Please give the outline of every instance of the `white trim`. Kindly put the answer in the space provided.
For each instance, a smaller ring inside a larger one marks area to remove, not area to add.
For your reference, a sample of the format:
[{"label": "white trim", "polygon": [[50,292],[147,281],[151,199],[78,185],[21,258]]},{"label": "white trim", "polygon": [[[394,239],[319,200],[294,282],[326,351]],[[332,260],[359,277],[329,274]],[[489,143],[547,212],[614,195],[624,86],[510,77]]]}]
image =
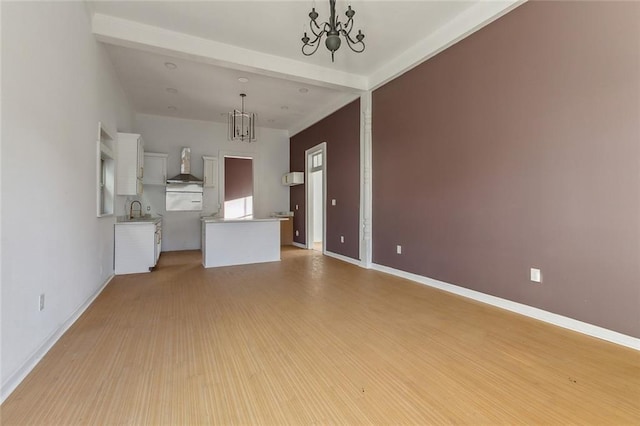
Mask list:
[{"label": "white trim", "polygon": [[426,277],[373,263],[372,269],[406,279],[451,293],[465,297],[500,308],[542,321],[567,329],[637,350],[640,350],[640,339],[587,323],[527,305],[490,295]]},{"label": "white trim", "polygon": [[98,41],[111,44],[175,57],[208,64],[280,78],[341,90],[348,89],[367,90],[368,80],[366,76],[342,71],[312,64],[303,60],[291,59],[216,41],[108,15],[95,13],[92,19],[92,31]]},{"label": "white trim", "polygon": [[323,182],[322,206],[322,229],[323,234],[322,239],[322,252],[326,253],[326,227],[327,187],[327,142],[322,142],[309,149],[305,150],[305,237],[306,243],[305,248],[309,249],[313,249],[313,231],[310,232],[310,225],[312,225],[313,208],[311,208],[313,195],[311,181],[312,157],[320,151],[322,154],[322,166],[321,166]]},{"label": "white trim", "polygon": [[363,267],[361,261],[356,259],[355,259],[342,255],[328,251],[325,251],[323,254],[330,257],[361,267]]},{"label": "white trim", "polygon": [[100,294],[113,278],[115,275],[111,274],[107,279],[96,291],[93,295],[92,295],[73,312],[69,318],[44,341],[20,367],[2,384],[0,392],[0,403],[4,402],[6,399],[17,387],[33,369],[63,335],[78,319]]},{"label": "white trim", "polygon": [[308,248],[304,245],[300,243],[298,243],[294,241],[293,243],[292,241],[292,245],[299,248],[303,249],[307,249]]},{"label": "white trim", "polygon": [[372,198],[372,92],[368,91],[361,96],[360,133],[360,205],[359,254],[363,267],[370,269],[372,261],[372,240],[371,236]]}]

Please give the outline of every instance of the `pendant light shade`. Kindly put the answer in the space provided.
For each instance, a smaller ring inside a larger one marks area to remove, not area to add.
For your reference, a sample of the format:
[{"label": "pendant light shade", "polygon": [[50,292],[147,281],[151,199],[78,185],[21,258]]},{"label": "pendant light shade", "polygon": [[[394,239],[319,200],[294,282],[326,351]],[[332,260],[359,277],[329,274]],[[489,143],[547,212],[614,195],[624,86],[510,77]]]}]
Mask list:
[{"label": "pendant light shade", "polygon": [[244,107],[244,99],[247,94],[242,93],[240,94],[241,100],[241,110],[234,109],[228,116],[228,138],[232,141],[242,141],[251,142],[256,140],[255,129],[255,114],[253,113],[245,112]]}]

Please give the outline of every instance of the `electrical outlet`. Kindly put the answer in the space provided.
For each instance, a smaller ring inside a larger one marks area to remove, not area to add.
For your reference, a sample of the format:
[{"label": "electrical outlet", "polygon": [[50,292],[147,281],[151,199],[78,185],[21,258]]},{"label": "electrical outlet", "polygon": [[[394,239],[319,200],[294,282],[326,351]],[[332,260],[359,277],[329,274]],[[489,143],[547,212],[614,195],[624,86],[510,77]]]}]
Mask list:
[{"label": "electrical outlet", "polygon": [[340,236],[340,242],[343,243],[344,243],[344,236]]},{"label": "electrical outlet", "polygon": [[299,232],[297,229],[295,232],[296,237],[297,236],[299,236]]},{"label": "electrical outlet", "polygon": [[45,307],[45,294],[43,293],[44,294],[40,294],[39,299],[39,311],[43,311]]},{"label": "electrical outlet", "polygon": [[402,254],[402,247],[401,245],[397,245],[396,252],[398,254]]},{"label": "electrical outlet", "polygon": [[151,207],[149,206],[147,206],[147,211],[151,211]]},{"label": "electrical outlet", "polygon": [[531,268],[530,271],[530,279],[532,282],[541,283],[542,281],[542,279],[541,270],[536,268]]}]

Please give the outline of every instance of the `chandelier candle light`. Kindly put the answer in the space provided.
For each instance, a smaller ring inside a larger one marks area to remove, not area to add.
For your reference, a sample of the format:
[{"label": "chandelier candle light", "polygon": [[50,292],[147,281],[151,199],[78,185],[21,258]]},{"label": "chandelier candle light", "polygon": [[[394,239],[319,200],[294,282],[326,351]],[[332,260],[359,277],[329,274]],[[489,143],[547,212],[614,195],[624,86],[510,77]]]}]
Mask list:
[{"label": "chandelier candle light", "polygon": [[344,37],[350,49],[356,53],[360,53],[364,51],[365,47],[363,40],[365,37],[360,29],[354,40],[350,35],[353,28],[353,18],[355,11],[349,6],[345,14],[348,19],[345,24],[337,20],[335,12],[335,4],[336,0],[329,0],[330,6],[330,17],[329,21],[319,25],[316,21],[319,16],[314,7],[309,14],[311,32],[315,38],[312,41],[305,31],[303,39],[302,53],[306,56],[313,55],[317,50],[324,35],[326,35],[325,45],[331,52],[332,62],[334,62],[334,54],[339,48],[341,44],[341,35]]},{"label": "chandelier candle light", "polygon": [[249,113],[244,111],[244,99],[247,94],[242,93],[240,94],[241,100],[241,111],[235,109],[231,112],[229,112],[228,119],[229,129],[228,136],[230,141],[244,141],[251,142],[256,140],[255,129],[255,113]]}]

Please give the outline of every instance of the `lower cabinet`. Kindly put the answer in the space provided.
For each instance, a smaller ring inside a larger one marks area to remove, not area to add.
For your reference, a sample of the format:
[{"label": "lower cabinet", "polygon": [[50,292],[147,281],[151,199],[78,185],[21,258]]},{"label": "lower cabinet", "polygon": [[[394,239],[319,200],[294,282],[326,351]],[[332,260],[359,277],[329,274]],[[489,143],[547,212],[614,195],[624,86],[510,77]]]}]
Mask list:
[{"label": "lower cabinet", "polygon": [[148,272],[156,265],[160,254],[162,234],[161,225],[161,221],[155,222],[137,222],[115,223],[115,253],[114,264],[115,262],[115,275]]},{"label": "lower cabinet", "polygon": [[293,243],[293,218],[286,218],[285,220],[281,220],[280,225],[280,246],[290,245],[294,244]]}]

